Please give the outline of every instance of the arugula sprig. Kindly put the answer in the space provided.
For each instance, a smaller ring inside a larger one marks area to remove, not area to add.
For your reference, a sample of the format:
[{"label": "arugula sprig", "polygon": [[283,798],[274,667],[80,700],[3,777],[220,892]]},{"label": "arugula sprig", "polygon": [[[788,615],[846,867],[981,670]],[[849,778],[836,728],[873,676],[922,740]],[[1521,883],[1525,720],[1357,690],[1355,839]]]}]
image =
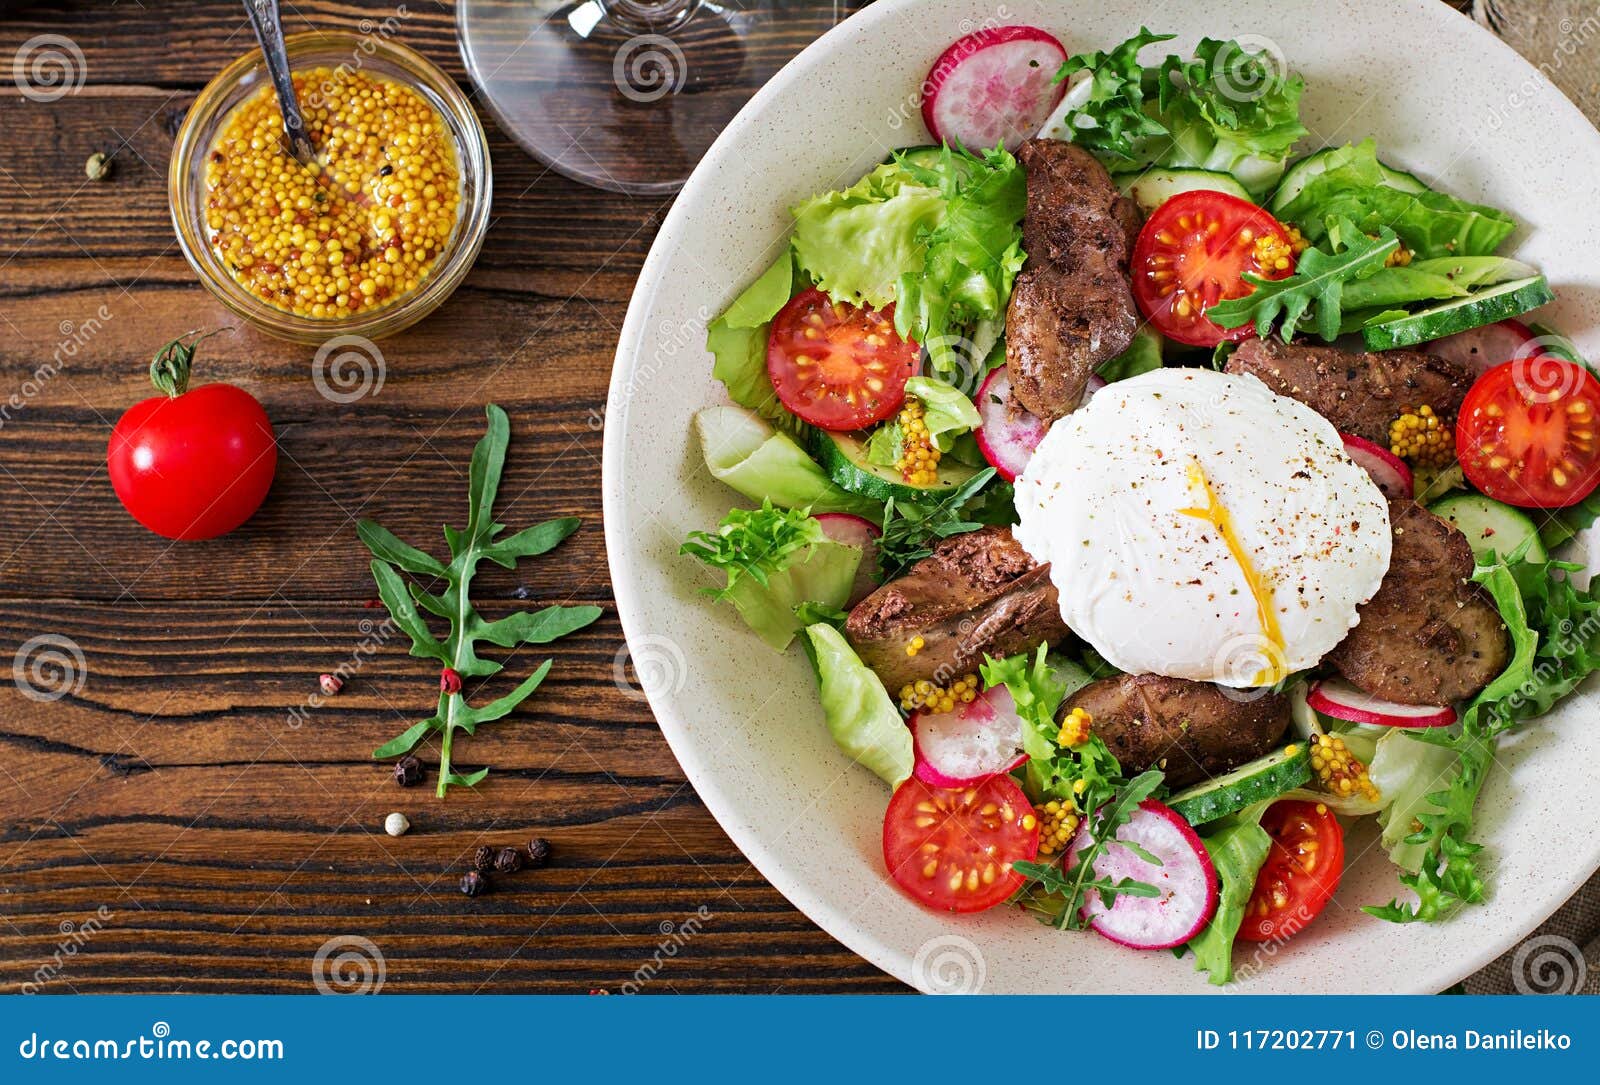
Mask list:
[{"label": "arugula sprig", "polygon": [[1028,755],[1026,784],[1030,797],[1039,803],[1052,798],[1089,812],[1091,844],[1082,849],[1070,871],[1055,863],[1016,862],[1012,867],[1029,879],[1012,899],[1058,927],[1076,929],[1087,923],[1080,913],[1089,893],[1098,893],[1108,908],[1117,895],[1156,896],[1156,888],[1128,877],[1115,882],[1095,874],[1093,864],[1111,844],[1126,848],[1146,862],[1159,866],[1161,861],[1135,842],[1116,839],[1116,831],[1128,821],[1136,807],[1163,783],[1163,773],[1153,770],[1127,781],[1118,762],[1098,734],[1074,747],[1060,747],[1056,713],[1067,696],[1091,681],[1089,674],[1073,664],[1051,665],[1047,645],[1041,644],[1036,652],[1002,659],[987,658],[980,669],[986,686],[1005,685],[1022,723],[1022,747]]},{"label": "arugula sprig", "polygon": [[1246,271],[1242,279],[1254,287],[1251,293],[1214,304],[1206,310],[1206,318],[1227,329],[1253,322],[1256,335],[1266,338],[1275,328],[1286,343],[1305,327],[1330,343],[1340,335],[1342,320],[1342,296],[1345,285],[1378,272],[1401,243],[1392,231],[1384,227],[1375,240],[1360,232],[1349,220],[1340,220],[1329,234],[1329,251],[1309,247],[1299,256],[1295,272],[1283,279],[1266,279]]},{"label": "arugula sprig", "polygon": [[1512,639],[1513,655],[1505,670],[1466,707],[1457,725],[1414,733],[1408,737],[1450,750],[1457,758],[1455,773],[1443,789],[1426,797],[1431,810],[1417,814],[1415,830],[1404,842],[1426,848],[1418,873],[1402,875],[1400,881],[1418,895],[1415,905],[1394,900],[1365,910],[1390,922],[1434,921],[1464,904],[1482,903],[1485,887],[1477,865],[1482,846],[1470,840],[1475,804],[1493,761],[1499,737],[1547,711],[1600,667],[1600,582],[1580,590],[1570,578],[1583,567],[1569,562],[1525,560],[1526,544],[1509,558],[1478,567],[1472,579],[1486,588],[1497,604]]},{"label": "arugula sprig", "polygon": [[[437,712],[373,751],[373,758],[382,759],[406,754],[430,733],[442,736],[437,796],[443,798],[451,786],[474,786],[488,776],[488,768],[464,775],[452,771],[452,745],[457,732],[472,735],[479,725],[503,718],[530,696],[548,674],[553,661],[547,660],[510,693],[479,708],[469,706],[459,679],[490,676],[502,671],[502,664],[477,656],[480,643],[506,648],[548,643],[593,623],[602,613],[597,606],[550,606],[538,611],[522,611],[494,621],[485,620],[471,603],[470,586],[480,561],[485,559],[512,570],[520,559],[541,555],[555,547],[580,525],[576,517],[551,520],[497,540],[506,527],[493,521],[493,509],[509,440],[509,423],[505,411],[492,403],[486,407],[487,431],[475,448],[470,464],[468,525],[463,529],[443,528],[452,559],[447,564],[405,542],[374,521],[363,519],[357,524],[358,535],[374,556],[370,567],[381,598],[395,625],[412,639],[411,656],[436,660],[444,666]],[[442,639],[435,637],[420,610],[448,620],[450,633]],[[402,572],[446,585],[437,594],[402,576]]]},{"label": "arugula sprig", "polygon": [[882,534],[878,542],[880,567],[885,581],[894,578],[915,562],[931,555],[932,541],[980,528],[985,524],[975,511],[965,508],[996,475],[994,468],[985,468],[941,498],[928,501],[898,501],[893,498],[887,500],[884,509]]},{"label": "arugula sprig", "polygon": [[1118,839],[1116,835],[1142,803],[1162,784],[1164,776],[1159,770],[1148,770],[1117,788],[1109,800],[1090,812],[1089,843],[1077,852],[1070,870],[1054,863],[1017,862],[1012,868],[1031,879],[1019,892],[1018,900],[1024,907],[1049,915],[1058,929],[1081,929],[1089,923],[1082,910],[1091,893],[1098,894],[1105,907],[1111,907],[1117,896],[1156,897],[1160,892],[1155,886],[1126,877],[1116,881],[1096,873],[1095,864],[1110,845],[1128,849],[1145,862],[1160,866],[1160,859],[1132,841]]}]

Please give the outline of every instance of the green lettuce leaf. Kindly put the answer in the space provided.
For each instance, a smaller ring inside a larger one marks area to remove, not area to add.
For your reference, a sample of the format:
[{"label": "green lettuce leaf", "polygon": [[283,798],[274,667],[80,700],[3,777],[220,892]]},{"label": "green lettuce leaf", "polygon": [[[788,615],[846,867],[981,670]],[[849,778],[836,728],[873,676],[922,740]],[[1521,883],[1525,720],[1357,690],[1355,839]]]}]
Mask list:
[{"label": "green lettuce leaf", "polygon": [[968,397],[949,383],[937,378],[919,375],[908,379],[906,393],[922,401],[924,412],[924,422],[934,443],[941,451],[948,452],[953,445],[955,438],[979,427],[982,421],[976,408]]},{"label": "green lettuce leaf", "polygon": [[1201,40],[1192,59],[1169,55],[1157,66],[1146,67],[1137,59],[1144,47],[1171,39],[1142,28],[1138,34],[1110,50],[1071,56],[1058,72],[1058,81],[1088,73],[1087,81],[1072,88],[1060,135],[1084,146],[1116,172],[1153,167],[1196,168],[1232,173],[1258,199],[1276,182],[1295,142],[1307,133],[1298,116],[1304,83],[1299,75],[1282,70],[1278,58],[1242,47],[1238,41]]},{"label": "green lettuce leaf", "polygon": [[1207,972],[1210,984],[1223,985],[1233,980],[1232,949],[1259,872],[1270,850],[1271,838],[1259,823],[1270,802],[1256,805],[1217,822],[1201,835],[1201,841],[1211,859],[1219,880],[1219,893],[1217,907],[1209,923],[1187,946],[1195,955],[1195,970]]},{"label": "green lettuce leaf", "polygon": [[804,425],[779,402],[771,383],[767,367],[767,350],[770,321],[792,296],[794,286],[793,259],[787,247],[782,256],[732,303],[726,312],[707,327],[707,349],[714,357],[713,376],[724,384],[731,399],[739,405],[750,409],[789,432],[798,432]]},{"label": "green lettuce leaf", "polygon": [[905,276],[921,271],[928,235],[945,215],[945,199],[937,187],[915,183],[905,168],[893,162],[879,166],[849,188],[815,196],[794,208],[793,251],[802,269],[833,299],[881,308],[896,300],[895,284]]},{"label": "green lettuce leaf", "polygon": [[706,590],[713,598],[732,603],[749,626],[777,651],[786,649],[802,626],[794,611],[803,603],[837,610],[848,600],[863,553],[862,549],[830,540],[808,510],[777,510],[768,499],[758,510],[733,509],[714,532],[693,532],[679,550],[726,574],[723,587]]},{"label": "green lettuce leaf", "polygon": [[[1048,646],[1041,644],[1034,654],[1023,653],[1003,659],[986,658],[980,670],[986,689],[1003,685],[1013,699],[1022,722],[1022,745],[1030,760],[1025,765],[1025,783],[1030,798],[1037,803],[1053,799],[1078,802],[1081,809],[1094,809],[1123,783],[1120,766],[1098,736],[1071,750],[1057,746],[1059,730],[1054,716],[1064,700],[1093,680],[1086,670],[1071,661],[1048,653]],[[1077,780],[1086,781],[1081,796],[1074,790]]]},{"label": "green lettuce leaf", "polygon": [[977,381],[1025,257],[1021,248],[1021,221],[1026,205],[1026,179],[1014,156],[1000,148],[974,155],[947,147],[933,164],[900,158],[879,166],[850,188],[820,195],[796,206],[793,249],[801,267],[832,299],[881,308],[894,302],[896,330],[928,351],[928,373],[964,387]]},{"label": "green lettuce leaf", "polygon": [[787,248],[782,256],[736,298],[719,320],[729,328],[753,328],[767,325],[793,296],[793,260]]},{"label": "green lettuce leaf", "polygon": [[1406,248],[1422,259],[1491,255],[1514,230],[1517,222],[1499,209],[1471,203],[1436,191],[1406,192],[1388,185],[1372,139],[1337,150],[1330,156],[1327,169],[1309,182],[1296,196],[1276,211],[1278,219],[1296,224],[1307,239],[1315,243],[1326,237],[1332,222],[1348,218],[1362,233],[1373,234],[1384,228],[1392,229]]},{"label": "green lettuce leaf", "polygon": [[1401,883],[1414,891],[1418,901],[1366,908],[1369,913],[1394,922],[1433,921],[1464,904],[1482,902],[1485,889],[1477,864],[1481,846],[1470,840],[1476,802],[1494,757],[1498,737],[1547,712],[1600,667],[1600,599],[1594,587],[1579,589],[1571,578],[1581,567],[1562,561],[1527,561],[1524,547],[1507,558],[1478,568],[1473,579],[1487,590],[1499,610],[1512,642],[1512,657],[1505,670],[1466,706],[1457,725],[1406,734],[1411,741],[1436,746],[1456,762],[1438,777],[1443,786],[1409,803],[1411,816],[1403,817],[1398,796],[1384,828],[1402,860],[1416,863],[1416,872],[1401,875]]},{"label": "green lettuce leaf", "polygon": [[1142,325],[1137,329],[1133,340],[1125,351],[1100,365],[1096,370],[1097,374],[1108,382],[1122,380],[1161,368],[1163,364],[1163,338],[1148,325]]},{"label": "green lettuce leaf", "polygon": [[849,512],[880,523],[883,506],[836,486],[799,445],[750,410],[724,406],[703,409],[696,414],[694,422],[708,469],[714,477],[755,502],[770,499],[775,505],[786,508],[805,508],[815,512]]},{"label": "green lettuce leaf", "polygon": [[904,273],[897,282],[896,327],[900,334],[925,346],[932,375],[975,385],[986,351],[970,330],[977,322],[1001,319],[1025,257],[1021,245],[1021,222],[1027,205],[1025,172],[1009,152],[997,148],[978,157],[960,154],[946,146],[937,167],[903,164],[918,183],[937,185],[946,203],[943,218],[923,235],[924,257],[921,266]]},{"label": "green lettuce leaf", "polygon": [[899,423],[891,420],[873,431],[866,443],[866,453],[868,462],[874,466],[893,467],[898,463],[903,453],[904,439]]},{"label": "green lettuce leaf", "polygon": [[831,736],[841,750],[895,788],[910,776],[913,766],[913,747],[910,731],[875,673],[864,665],[840,632],[830,624],[821,622],[805,627],[819,683],[821,702]]}]

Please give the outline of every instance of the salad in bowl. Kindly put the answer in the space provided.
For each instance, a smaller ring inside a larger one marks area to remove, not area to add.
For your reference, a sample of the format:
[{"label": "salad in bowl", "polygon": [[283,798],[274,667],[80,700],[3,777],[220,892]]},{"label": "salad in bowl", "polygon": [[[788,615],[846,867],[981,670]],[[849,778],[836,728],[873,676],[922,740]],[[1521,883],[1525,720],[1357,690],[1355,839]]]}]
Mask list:
[{"label": "salad in bowl", "polygon": [[1499,739],[1535,722],[1600,667],[1600,600],[1564,547],[1600,513],[1599,382],[1569,340],[1527,316],[1556,296],[1540,270],[1504,254],[1516,211],[1473,203],[1389,164],[1372,140],[1308,149],[1299,74],[1246,41],[1204,39],[1185,56],[1145,29],[1107,51],[1074,54],[1037,26],[985,27],[950,44],[921,85],[922,115],[935,143],[899,149],[851,183],[794,205],[788,244],[708,327],[707,346],[731,403],[700,410],[693,423],[707,469],[728,488],[735,507],[682,542],[682,556],[711,570],[710,605],[728,605],[772,651],[804,651],[832,741],[883,783],[882,876],[918,906],[954,915],[1008,907],[1062,931],[1090,931],[1132,950],[1173,949],[1219,985],[1231,980],[1236,942],[1291,943],[1340,893],[1347,827],[1374,818],[1398,879],[1392,900],[1338,900],[1391,923],[1439,922],[1493,891],[1473,825]]}]

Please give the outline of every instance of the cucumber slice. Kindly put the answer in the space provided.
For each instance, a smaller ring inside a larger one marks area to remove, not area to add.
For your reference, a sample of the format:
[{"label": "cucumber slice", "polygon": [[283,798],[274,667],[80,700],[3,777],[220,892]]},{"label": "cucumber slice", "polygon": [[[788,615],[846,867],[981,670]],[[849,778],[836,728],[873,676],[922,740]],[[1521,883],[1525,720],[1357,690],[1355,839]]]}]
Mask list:
[{"label": "cucumber slice", "polygon": [[1523,511],[1478,494],[1460,494],[1443,499],[1430,506],[1429,511],[1457,527],[1466,537],[1479,564],[1487,563],[1491,552],[1502,558],[1509,556],[1526,541],[1531,540],[1526,555],[1529,561],[1548,561],[1548,554],[1540,538],[1537,525]]},{"label": "cucumber slice", "polygon": [[[1275,215],[1290,202],[1314,179],[1328,169],[1330,156],[1344,148],[1329,148],[1302,158],[1288,168],[1268,204],[1268,209]],[[1389,167],[1380,162],[1380,169],[1388,186],[1404,192],[1420,192],[1429,190],[1428,186],[1412,174]]]},{"label": "cucumber slice", "polygon": [[893,151],[884,159],[885,163],[893,162],[899,156],[911,164],[926,168],[936,168],[940,163],[944,147],[936,145],[921,145]]},{"label": "cucumber slice", "polygon": [[1368,349],[1381,351],[1418,344],[1514,317],[1554,300],[1555,296],[1544,276],[1533,276],[1474,291],[1470,295],[1362,328],[1362,336]]},{"label": "cucumber slice", "polygon": [[1131,197],[1147,215],[1173,196],[1185,192],[1199,190],[1218,191],[1249,201],[1251,197],[1245,187],[1229,174],[1195,169],[1158,169],[1113,175],[1112,180],[1123,193]]},{"label": "cucumber slice", "polygon": [[938,472],[938,481],[932,486],[918,486],[907,482],[894,466],[882,466],[869,463],[864,435],[849,433],[837,433],[818,430],[815,434],[812,451],[831,480],[843,489],[874,500],[882,501],[893,497],[898,501],[935,499],[957,488],[977,473],[978,469],[957,462],[948,457],[941,459]]},{"label": "cucumber slice", "polygon": [[1312,777],[1308,747],[1303,743],[1293,743],[1221,776],[1193,786],[1168,798],[1166,804],[1192,825],[1201,825],[1229,815],[1257,803],[1269,800],[1308,783]]}]

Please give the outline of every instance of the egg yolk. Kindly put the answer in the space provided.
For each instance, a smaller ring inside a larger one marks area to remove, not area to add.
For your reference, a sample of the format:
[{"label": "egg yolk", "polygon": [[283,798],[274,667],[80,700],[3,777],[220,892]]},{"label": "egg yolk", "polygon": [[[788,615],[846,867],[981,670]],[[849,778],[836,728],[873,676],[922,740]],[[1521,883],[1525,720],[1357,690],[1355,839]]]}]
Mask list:
[{"label": "egg yolk", "polygon": [[1191,461],[1186,471],[1192,488],[1204,497],[1204,506],[1179,509],[1180,514],[1204,520],[1217,530],[1241,571],[1255,603],[1261,633],[1262,651],[1267,664],[1252,680],[1254,686],[1274,685],[1287,676],[1285,643],[1277,617],[1271,588],[1259,574],[1240,540],[1228,511],[1218,498],[1198,461]]}]

